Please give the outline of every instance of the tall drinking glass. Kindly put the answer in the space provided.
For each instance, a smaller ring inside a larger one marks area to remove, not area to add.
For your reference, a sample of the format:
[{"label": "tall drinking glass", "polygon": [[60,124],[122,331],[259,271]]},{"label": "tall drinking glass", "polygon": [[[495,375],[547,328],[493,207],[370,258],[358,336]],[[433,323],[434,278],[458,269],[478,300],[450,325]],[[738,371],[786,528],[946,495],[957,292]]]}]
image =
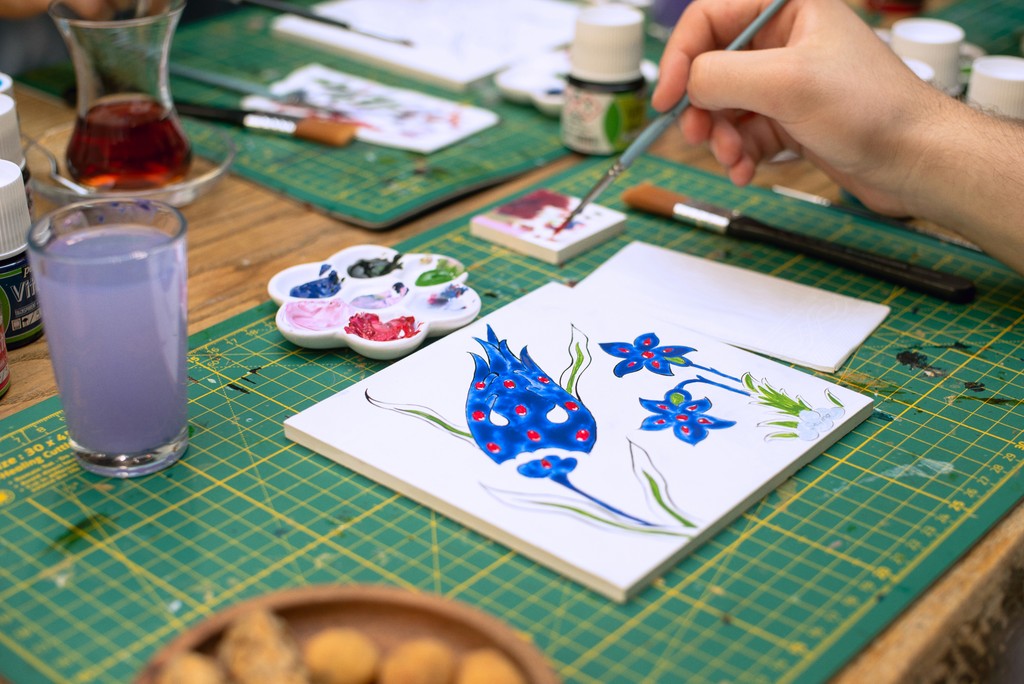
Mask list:
[{"label": "tall drinking glass", "polygon": [[186,221],[177,209],[160,202],[108,199],[70,204],[43,217],[29,229],[29,252],[48,343],[73,454],[84,469],[97,474],[118,477],[133,477],[154,472],[174,463],[188,447],[187,376]]}]

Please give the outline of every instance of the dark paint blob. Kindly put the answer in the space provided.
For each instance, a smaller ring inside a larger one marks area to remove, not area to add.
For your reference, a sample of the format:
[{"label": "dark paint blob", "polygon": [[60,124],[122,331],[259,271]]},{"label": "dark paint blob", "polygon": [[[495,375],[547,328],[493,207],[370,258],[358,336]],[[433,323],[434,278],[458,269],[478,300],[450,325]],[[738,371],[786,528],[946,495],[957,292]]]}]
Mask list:
[{"label": "dark paint blob", "polygon": [[872,417],[878,418],[885,422],[893,422],[895,419],[894,415],[875,409],[872,414]]},{"label": "dark paint blob", "polygon": [[539,189],[502,206],[497,210],[499,214],[515,217],[526,220],[534,218],[546,207],[554,207],[568,211],[570,197],[544,189]]},{"label": "dark paint blob", "polygon": [[348,275],[354,278],[370,278],[382,276],[390,273],[402,267],[400,263],[401,254],[396,254],[391,260],[382,258],[360,260],[352,264],[348,269]]},{"label": "dark paint blob", "polygon": [[981,392],[985,390],[985,384],[982,382],[966,381],[968,382],[964,382],[964,387],[968,390],[976,392]]},{"label": "dark paint blob", "polygon": [[341,281],[336,270],[331,269],[330,264],[325,264],[321,267],[319,275],[324,277],[293,287],[288,294],[293,297],[312,299],[317,299],[329,297],[340,292]]},{"label": "dark paint blob", "polygon": [[955,401],[975,401],[990,405],[1001,406],[1009,406],[1014,407],[1024,405],[1024,399],[1003,398],[995,397],[981,397],[965,395],[961,395],[956,397]]},{"label": "dark paint blob", "polygon": [[897,361],[902,365],[915,369],[921,370],[923,375],[927,377],[944,377],[947,373],[945,370],[928,365],[928,357],[913,349],[903,351],[899,352],[896,356]]}]

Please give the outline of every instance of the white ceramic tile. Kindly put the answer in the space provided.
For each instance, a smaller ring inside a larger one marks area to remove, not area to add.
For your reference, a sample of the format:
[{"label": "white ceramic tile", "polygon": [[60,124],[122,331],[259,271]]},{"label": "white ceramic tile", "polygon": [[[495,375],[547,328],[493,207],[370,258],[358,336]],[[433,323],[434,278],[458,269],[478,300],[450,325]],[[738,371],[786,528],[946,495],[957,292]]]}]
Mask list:
[{"label": "white ceramic tile", "polygon": [[625,601],[870,414],[871,399],[794,369],[634,311],[623,301],[594,300],[561,285],[549,284],[285,421],[285,435],[514,549],[616,601]]},{"label": "white ceramic tile", "polygon": [[472,235],[545,262],[558,265],[625,231],[626,214],[595,204],[590,204],[567,226],[563,225],[573,209],[579,205],[580,199],[544,189],[538,189],[510,201],[485,214],[473,217],[469,228]]}]

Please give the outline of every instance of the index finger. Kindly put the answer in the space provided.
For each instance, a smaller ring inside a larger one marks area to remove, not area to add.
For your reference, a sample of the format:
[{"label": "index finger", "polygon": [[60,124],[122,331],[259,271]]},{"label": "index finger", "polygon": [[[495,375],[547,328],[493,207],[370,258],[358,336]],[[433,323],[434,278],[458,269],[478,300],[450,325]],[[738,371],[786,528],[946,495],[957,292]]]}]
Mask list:
[{"label": "index finger", "polygon": [[[690,66],[694,58],[705,52],[725,48],[757,18],[772,0],[696,0],[686,8],[671,35],[662,54],[658,82],[652,97],[652,105],[661,112],[669,109],[682,98],[688,83]],[[778,14],[771,23],[779,21]]]}]

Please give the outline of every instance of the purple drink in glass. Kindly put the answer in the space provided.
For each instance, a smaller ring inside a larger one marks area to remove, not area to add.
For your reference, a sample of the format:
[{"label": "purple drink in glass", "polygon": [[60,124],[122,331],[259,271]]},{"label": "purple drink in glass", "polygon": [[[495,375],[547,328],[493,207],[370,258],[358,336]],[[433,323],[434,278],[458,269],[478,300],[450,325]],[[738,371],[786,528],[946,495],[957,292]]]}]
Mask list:
[{"label": "purple drink in glass", "polygon": [[70,205],[43,218],[30,232],[30,245],[42,315],[73,453],[85,469],[99,474],[128,477],[156,472],[178,459],[187,447],[186,355],[187,351],[185,221],[175,209],[155,202],[114,201]]}]

